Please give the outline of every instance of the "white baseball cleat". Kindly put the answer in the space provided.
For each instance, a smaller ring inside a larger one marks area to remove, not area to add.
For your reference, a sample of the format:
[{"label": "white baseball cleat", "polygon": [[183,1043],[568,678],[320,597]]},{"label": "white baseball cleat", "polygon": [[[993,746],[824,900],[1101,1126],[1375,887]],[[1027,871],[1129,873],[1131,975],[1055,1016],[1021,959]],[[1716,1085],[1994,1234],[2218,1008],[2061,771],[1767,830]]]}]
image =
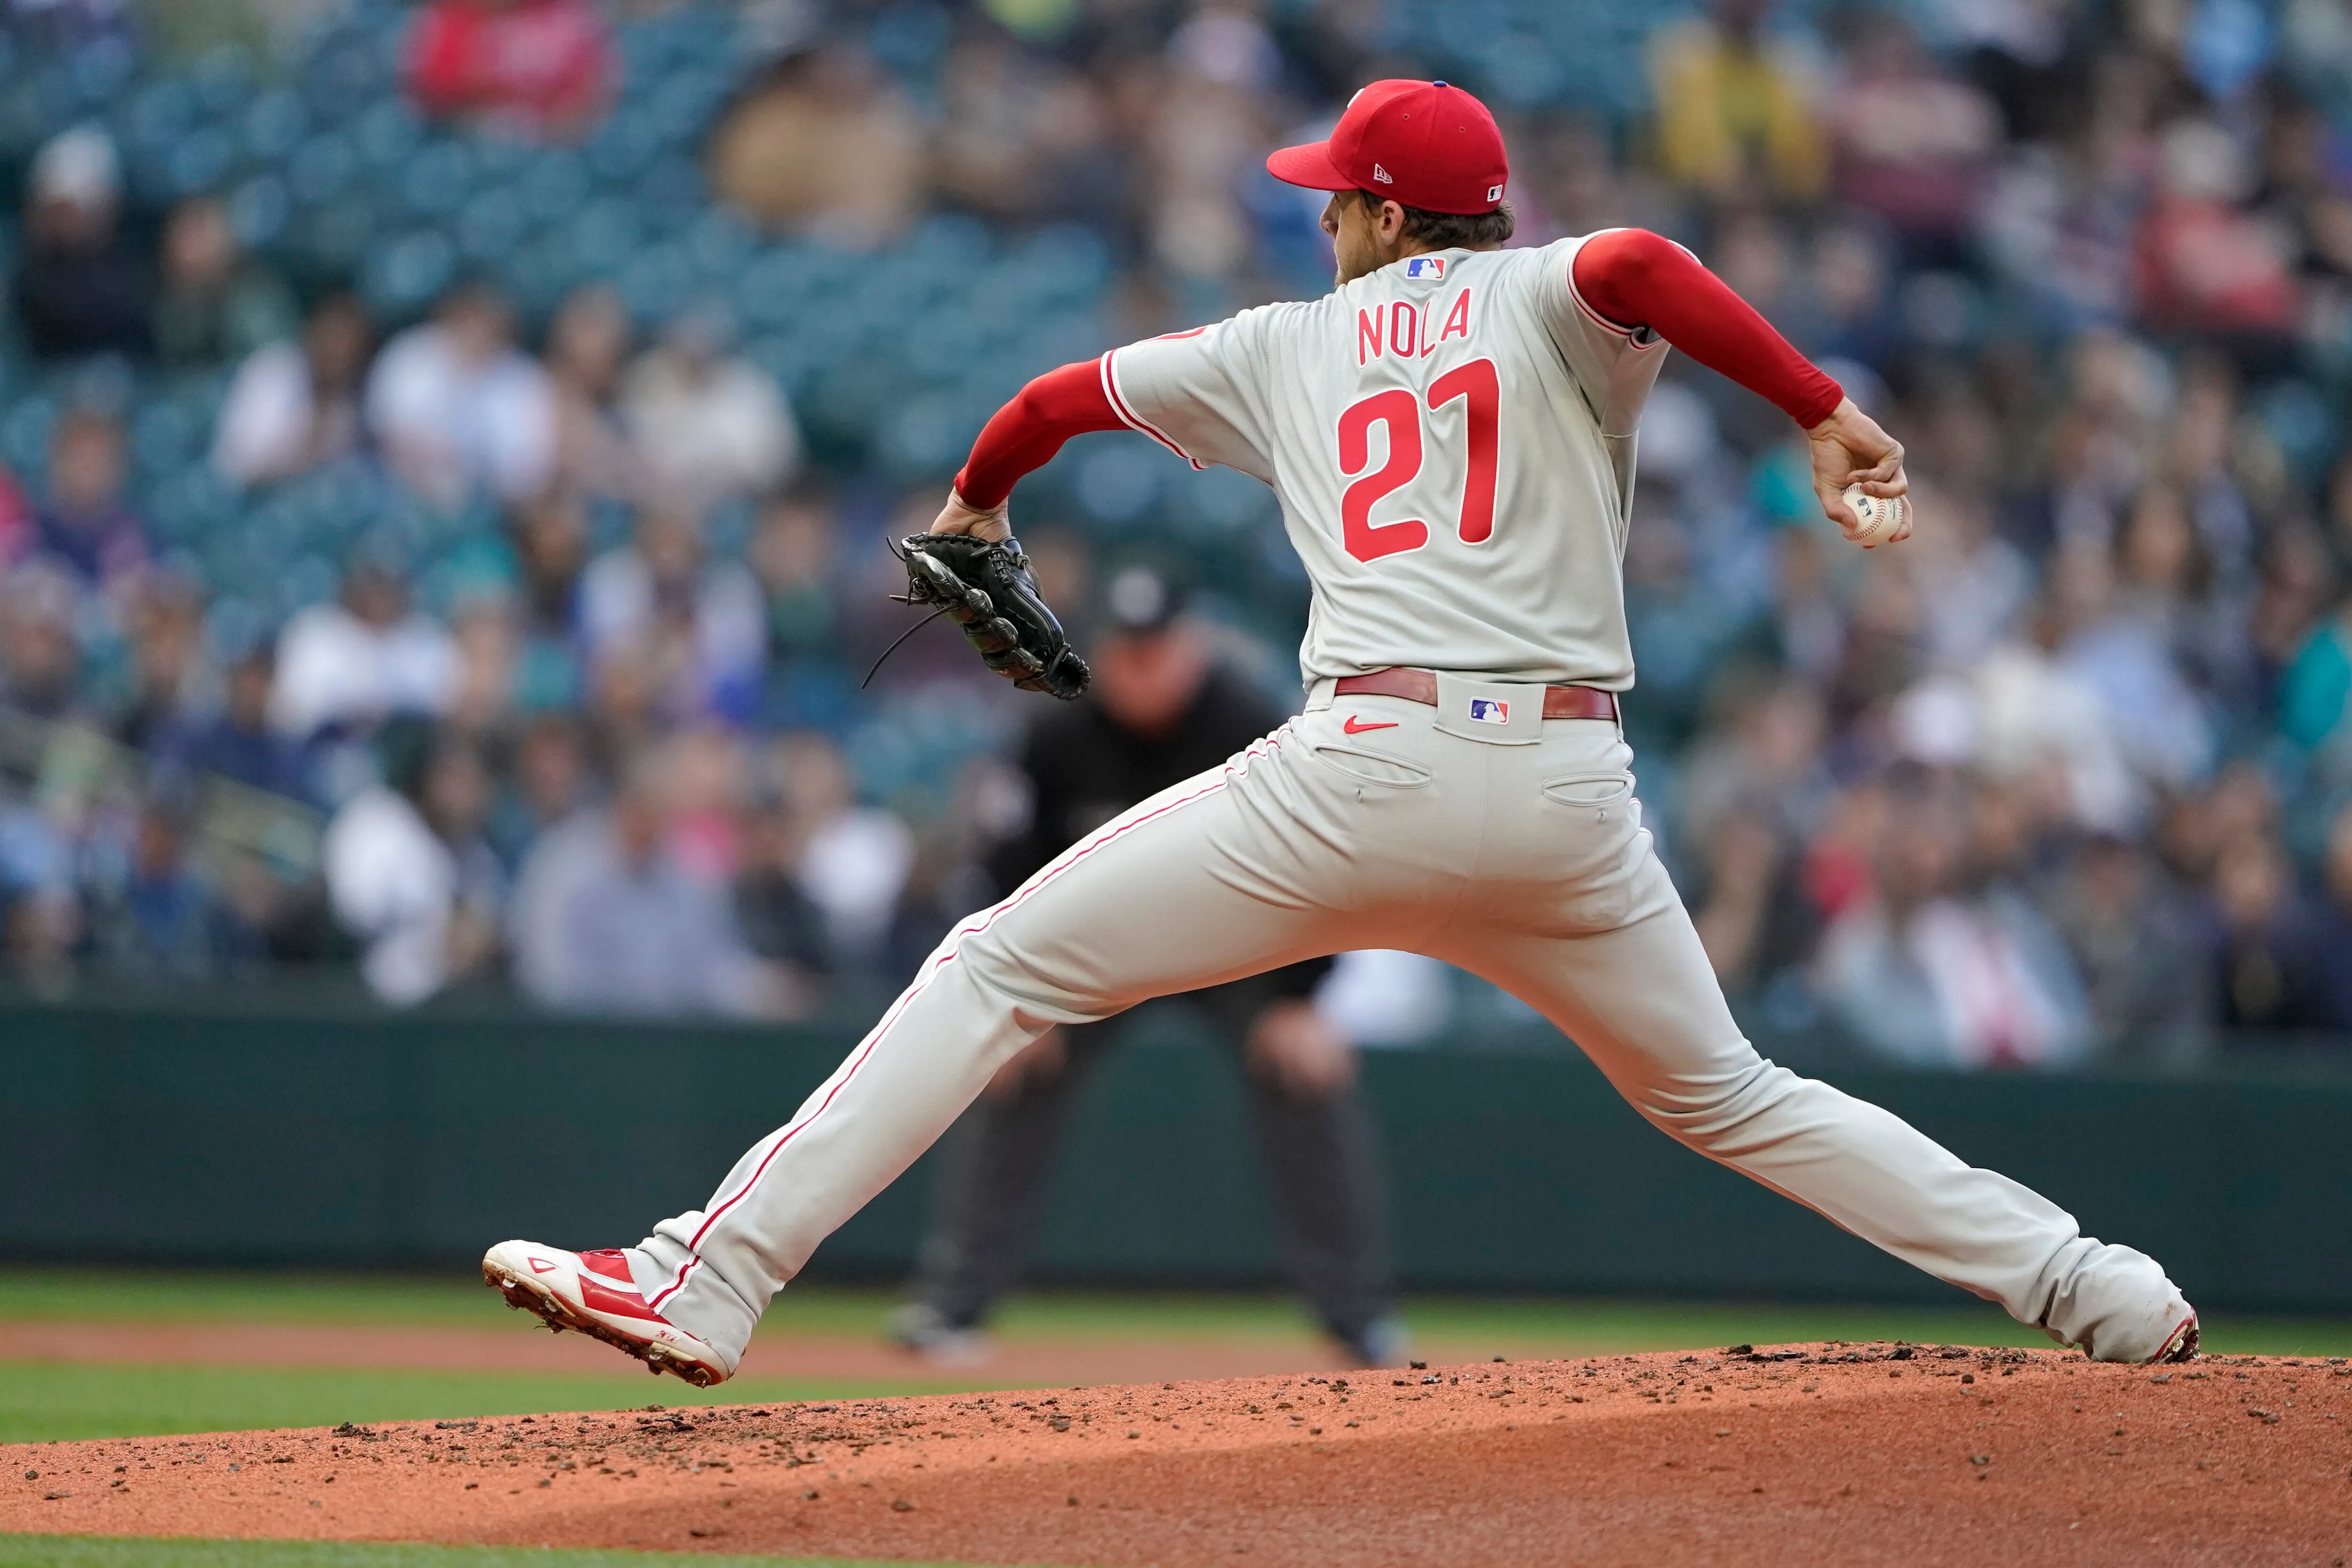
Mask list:
[{"label": "white baseball cleat", "polygon": [[646,1304],[621,1250],[608,1249],[578,1253],[524,1240],[509,1240],[487,1251],[481,1266],[486,1282],[500,1291],[510,1307],[535,1313],[553,1330],[570,1330],[592,1336],[645,1362],[654,1374],[668,1372],[701,1388],[725,1382],[733,1370],[713,1347],[673,1324]]}]

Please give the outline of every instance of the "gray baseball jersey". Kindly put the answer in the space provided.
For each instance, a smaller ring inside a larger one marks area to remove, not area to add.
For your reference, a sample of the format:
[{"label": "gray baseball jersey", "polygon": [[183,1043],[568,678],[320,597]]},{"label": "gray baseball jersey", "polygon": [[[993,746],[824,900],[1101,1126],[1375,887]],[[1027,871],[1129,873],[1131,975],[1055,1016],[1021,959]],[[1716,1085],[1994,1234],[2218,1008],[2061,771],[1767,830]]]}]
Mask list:
[{"label": "gray baseball jersey", "polygon": [[1315,591],[1301,661],[1306,682],[1401,665],[1518,681],[1585,684],[1622,692],[1634,681],[1620,579],[1638,419],[1664,353],[1661,339],[1607,323],[1577,297],[1570,269],[1581,238],[1512,252],[1450,250],[1394,262],[1317,300],[1260,307],[1206,328],[1136,343],[1103,356],[1104,389],[1122,419],[1199,466],[1221,463],[1270,484]]}]

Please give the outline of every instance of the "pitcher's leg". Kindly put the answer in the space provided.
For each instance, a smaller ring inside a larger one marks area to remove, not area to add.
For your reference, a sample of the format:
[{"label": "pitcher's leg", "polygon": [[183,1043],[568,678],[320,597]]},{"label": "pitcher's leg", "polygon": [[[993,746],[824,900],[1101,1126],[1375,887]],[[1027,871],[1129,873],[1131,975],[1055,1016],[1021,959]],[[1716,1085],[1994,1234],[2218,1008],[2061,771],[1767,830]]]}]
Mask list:
[{"label": "pitcher's leg", "polygon": [[[742,1156],[706,1207],[663,1221],[628,1260],[648,1305],[725,1354],[740,1356],[760,1313],[825,1237],[865,1205],[945,1131],[1004,1062],[1050,1025],[1096,1021],[1150,998],[1224,980],[1330,950],[1338,934],[1309,888],[1341,872],[1305,834],[1292,843],[1285,814],[1271,810],[1241,763],[1194,778],[1123,813],[1045,867],[1003,904],[961,923],[872,1031],[788,1123]],[[1260,758],[1280,784],[1279,758]]]},{"label": "pitcher's leg", "polygon": [[2015,1316],[2106,1360],[2142,1361],[2156,1355],[2189,1315],[2187,1303],[2158,1265],[2141,1252],[2084,1237],[2073,1217],[2032,1190],[1997,1173],[1970,1166],[1892,1113],[1760,1059],[1736,1027],[1687,915],[1644,843],[1642,876],[1657,882],[1635,904],[1647,912],[1627,926],[1590,936],[1549,936],[1513,932],[1457,933],[1435,951],[1528,1000],[1576,1041],[1641,1113],[1687,1145],[1807,1206],[1905,1261],[2000,1303]]}]

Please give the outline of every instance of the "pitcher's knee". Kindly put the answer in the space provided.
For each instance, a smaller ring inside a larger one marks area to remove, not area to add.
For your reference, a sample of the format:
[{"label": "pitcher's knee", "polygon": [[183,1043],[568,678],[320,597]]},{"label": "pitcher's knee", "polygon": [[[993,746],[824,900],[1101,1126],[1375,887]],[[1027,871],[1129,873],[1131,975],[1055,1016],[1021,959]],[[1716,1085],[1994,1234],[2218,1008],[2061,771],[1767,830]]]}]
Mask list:
[{"label": "pitcher's knee", "polygon": [[1698,1081],[1684,1080],[1644,1085],[1641,1092],[1628,1096],[1644,1117],[1685,1145],[1714,1157],[1727,1157],[1755,1142],[1759,1123],[1812,1082],[1759,1058],[1752,1065],[1727,1076]]},{"label": "pitcher's knee", "polygon": [[1086,972],[1089,967],[1058,958],[1053,952],[1016,951],[1007,939],[992,930],[972,934],[953,950],[953,960],[982,1004],[1039,1029],[1051,1024],[1073,1024],[1096,1021],[1122,1010],[1130,1003],[1114,997],[1100,977]]}]

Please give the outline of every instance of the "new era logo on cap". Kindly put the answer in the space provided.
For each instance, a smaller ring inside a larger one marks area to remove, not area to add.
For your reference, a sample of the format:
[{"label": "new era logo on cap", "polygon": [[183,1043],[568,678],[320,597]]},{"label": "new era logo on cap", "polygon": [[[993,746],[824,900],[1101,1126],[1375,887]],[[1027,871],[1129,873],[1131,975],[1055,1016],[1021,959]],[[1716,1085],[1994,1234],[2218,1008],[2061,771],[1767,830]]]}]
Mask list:
[{"label": "new era logo on cap", "polygon": [[1394,184],[1393,179],[1379,162],[1375,162],[1372,166],[1372,176],[1376,182],[1385,184]]},{"label": "new era logo on cap", "polygon": [[1472,721],[1507,727],[1509,721],[1507,702],[1497,700],[1474,697],[1469,700],[1469,716]]}]

